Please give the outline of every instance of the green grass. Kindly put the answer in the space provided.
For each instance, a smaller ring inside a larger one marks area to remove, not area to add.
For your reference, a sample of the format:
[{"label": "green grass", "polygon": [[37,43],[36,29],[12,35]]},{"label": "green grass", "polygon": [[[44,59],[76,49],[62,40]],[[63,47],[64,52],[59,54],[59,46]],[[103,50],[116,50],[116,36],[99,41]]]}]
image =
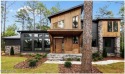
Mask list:
[{"label": "green grass", "polygon": [[17,69],[13,68],[15,64],[16,64],[22,61],[28,59],[24,57],[14,57],[8,56],[10,57],[4,56],[3,55],[1,60],[3,61],[1,62],[2,64],[1,63],[2,67],[1,65],[2,73],[7,73],[5,72],[10,73],[58,73],[59,69],[58,71],[58,64],[41,64],[39,67],[30,69]]},{"label": "green grass", "polygon": [[124,62],[118,62],[120,63],[116,63],[105,65],[95,65],[98,69],[104,73],[124,73]]}]

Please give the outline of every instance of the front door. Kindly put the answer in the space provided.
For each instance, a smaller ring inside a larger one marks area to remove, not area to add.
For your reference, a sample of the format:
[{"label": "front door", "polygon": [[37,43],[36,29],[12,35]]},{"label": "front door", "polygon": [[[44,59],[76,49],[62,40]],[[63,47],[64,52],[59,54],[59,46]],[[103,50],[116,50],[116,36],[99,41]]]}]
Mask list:
[{"label": "front door", "polygon": [[56,53],[62,53],[62,40],[64,39],[60,38],[55,38],[55,49]]},{"label": "front door", "polygon": [[104,38],[103,40],[104,44],[103,42],[103,46],[107,51],[107,53],[114,53],[114,49],[115,51],[114,46],[115,39],[113,38]]}]

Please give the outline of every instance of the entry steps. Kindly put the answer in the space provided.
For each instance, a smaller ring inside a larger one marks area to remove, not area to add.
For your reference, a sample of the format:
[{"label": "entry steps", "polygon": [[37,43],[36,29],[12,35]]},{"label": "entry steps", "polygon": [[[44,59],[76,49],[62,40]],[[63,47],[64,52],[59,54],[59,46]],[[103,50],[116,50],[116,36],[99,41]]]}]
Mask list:
[{"label": "entry steps", "polygon": [[60,54],[56,53],[50,53],[47,55],[47,59],[50,61],[64,61],[64,59],[69,58],[80,58],[81,60],[82,54],[66,54],[58,53]]}]

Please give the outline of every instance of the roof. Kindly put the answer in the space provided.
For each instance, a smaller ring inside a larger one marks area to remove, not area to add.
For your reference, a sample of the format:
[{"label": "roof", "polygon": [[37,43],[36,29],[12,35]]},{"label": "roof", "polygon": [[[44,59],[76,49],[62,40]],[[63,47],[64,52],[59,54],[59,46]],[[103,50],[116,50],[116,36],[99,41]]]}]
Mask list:
[{"label": "roof", "polygon": [[122,18],[118,17],[105,17],[101,18],[97,18],[96,20],[122,20]]},{"label": "roof", "polygon": [[47,30],[20,30],[16,32],[25,33],[47,33]]},{"label": "roof", "polygon": [[13,36],[3,37],[3,39],[20,39],[20,35],[16,35],[18,36]]},{"label": "roof", "polygon": [[[103,17],[105,18],[99,18],[91,20],[94,22],[101,20],[122,20],[122,18],[113,17],[109,18]],[[80,20],[83,21],[83,19]]]},{"label": "roof", "polygon": [[[83,11],[83,4],[81,4],[76,6],[75,6],[71,8],[61,11],[58,12],[53,14],[48,17],[49,19],[54,16],[67,12],[77,8],[80,8],[81,7]],[[82,14],[82,11],[81,12]]]}]

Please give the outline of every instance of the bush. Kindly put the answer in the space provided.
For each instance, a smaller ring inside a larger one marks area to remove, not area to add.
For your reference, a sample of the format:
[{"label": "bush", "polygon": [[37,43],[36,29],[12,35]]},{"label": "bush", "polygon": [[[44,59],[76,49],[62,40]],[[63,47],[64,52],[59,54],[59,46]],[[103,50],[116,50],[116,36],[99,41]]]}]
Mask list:
[{"label": "bush", "polygon": [[76,61],[80,61],[80,58],[76,58]]},{"label": "bush", "polygon": [[66,61],[64,64],[65,67],[70,68],[72,64],[70,61]]},{"label": "bush", "polygon": [[47,57],[47,53],[46,52],[43,56],[43,58],[46,58]]},{"label": "bush", "polygon": [[14,55],[14,51],[13,47],[11,47],[10,54],[10,55]]},{"label": "bush", "polygon": [[29,66],[32,67],[36,66],[36,62],[38,62],[38,60],[36,59],[31,59],[27,62],[29,62]]},{"label": "bush", "polygon": [[124,48],[120,48],[120,55],[123,59],[124,57]]},{"label": "bush", "polygon": [[102,58],[104,57],[100,56],[99,52],[95,52],[97,53],[93,53],[92,56],[93,61],[96,61],[104,59]]},{"label": "bush", "polygon": [[107,49],[105,47],[103,50],[103,54],[102,55],[103,57],[107,57]]},{"label": "bush", "polygon": [[72,58],[67,58],[66,61],[72,61]]},{"label": "bush", "polygon": [[35,60],[36,59],[40,60],[42,55],[40,54],[36,54],[35,56]]}]

